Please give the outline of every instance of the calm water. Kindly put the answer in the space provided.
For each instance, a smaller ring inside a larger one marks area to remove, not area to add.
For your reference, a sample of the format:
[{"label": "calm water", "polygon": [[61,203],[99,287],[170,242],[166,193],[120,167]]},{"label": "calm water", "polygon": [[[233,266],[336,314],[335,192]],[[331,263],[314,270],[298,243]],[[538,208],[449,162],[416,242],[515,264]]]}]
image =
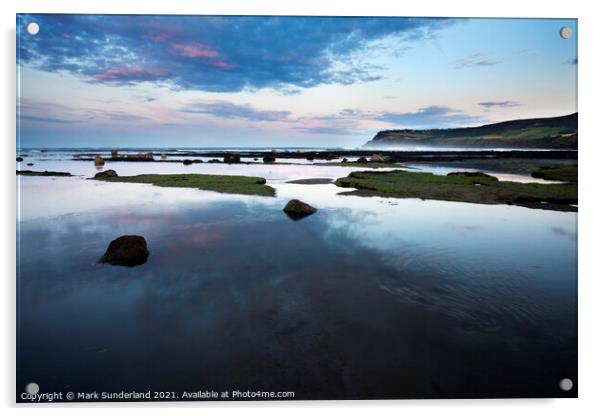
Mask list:
[{"label": "calm water", "polygon": [[[241,174],[263,176],[277,191],[276,198],[229,195],[190,189],[173,189],[134,184],[103,183],[85,180],[97,171],[91,163],[41,155],[24,160],[36,165],[20,169],[69,171],[80,176],[69,178],[19,177],[17,393],[29,382],[37,382],[43,391],[87,391],[156,390],[180,392],[207,389],[295,391],[295,398],[404,398],[576,396],[576,390],[564,394],[557,386],[562,377],[577,379],[577,214],[516,207],[337,195],[342,190],[332,185],[296,185],[284,183],[292,179],[345,176],[354,169],[340,167],[155,163],[106,163],[120,174],[187,172]],[[151,255],[147,263],[133,269],[96,263],[110,241],[122,234],[140,234],[146,237]],[[320,209],[314,216],[293,222],[280,210],[290,198],[299,198]]]}]

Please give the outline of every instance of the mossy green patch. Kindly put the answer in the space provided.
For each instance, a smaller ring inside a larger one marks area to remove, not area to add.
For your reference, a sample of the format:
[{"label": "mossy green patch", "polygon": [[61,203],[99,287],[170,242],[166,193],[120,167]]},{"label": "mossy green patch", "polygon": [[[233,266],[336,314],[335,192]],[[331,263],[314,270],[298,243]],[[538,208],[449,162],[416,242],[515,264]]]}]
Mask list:
[{"label": "mossy green patch", "polygon": [[348,193],[368,196],[372,195],[402,198],[414,198],[453,201],[487,204],[507,204],[562,211],[576,211],[577,197],[577,184],[540,184],[507,182],[499,181],[494,177],[485,174],[465,173],[454,173],[447,176],[440,176],[429,173],[421,173],[402,171],[392,171],[388,172],[352,172],[348,177],[337,179],[336,186],[359,189]]},{"label": "mossy green patch", "polygon": [[321,163],[314,163],[314,165],[327,166],[340,166],[344,167],[365,168],[370,168],[374,169],[379,168],[397,168],[401,169],[406,167],[402,165],[394,163],[380,162],[325,162]]},{"label": "mossy green patch", "polygon": [[553,166],[547,166],[541,167],[533,171],[532,174],[533,177],[538,178],[549,180],[569,182],[573,183],[577,183],[578,179],[578,170],[577,165],[561,166],[563,165],[557,165]]},{"label": "mossy green patch", "polygon": [[266,179],[258,177],[219,175],[195,174],[144,174],[146,175],[109,177],[103,178],[94,178],[94,180],[100,180],[108,182],[139,183],[152,184],[156,186],[167,187],[173,187],[194,188],[224,193],[266,196],[275,196],[275,190],[271,187],[266,185]]}]

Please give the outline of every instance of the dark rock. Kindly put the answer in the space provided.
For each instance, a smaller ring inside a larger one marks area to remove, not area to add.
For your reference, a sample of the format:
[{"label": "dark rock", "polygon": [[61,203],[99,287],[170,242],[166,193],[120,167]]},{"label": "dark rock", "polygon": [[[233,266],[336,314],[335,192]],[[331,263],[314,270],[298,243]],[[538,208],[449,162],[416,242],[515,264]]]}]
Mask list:
[{"label": "dark rock", "polygon": [[94,178],[101,178],[116,177],[119,175],[113,170],[105,170],[107,171],[102,171],[95,174]]},{"label": "dark rock", "polygon": [[232,164],[233,163],[240,163],[240,155],[237,153],[229,153],[224,156],[224,163]]},{"label": "dark rock", "polygon": [[99,155],[96,155],[94,159],[94,162],[95,166],[104,166],[105,162],[103,158]]},{"label": "dark rock", "polygon": [[308,204],[296,199],[294,199],[289,201],[286,205],[283,210],[291,219],[297,220],[305,217],[315,213],[318,210]]},{"label": "dark rock", "polygon": [[452,172],[445,175],[448,176],[463,176],[479,178],[487,178],[492,179],[497,181],[498,179],[494,176],[489,175],[482,172]]},{"label": "dark rock", "polygon": [[360,157],[355,161],[358,163],[367,163],[367,159],[364,157]]},{"label": "dark rock", "polygon": [[20,170],[16,170],[16,174],[18,175],[27,176],[73,176],[68,172],[64,172],[46,171],[42,171]]},{"label": "dark rock", "polygon": [[310,178],[306,179],[301,179],[288,181],[285,183],[296,184],[303,184],[307,185],[322,184],[328,184],[333,182],[333,180],[329,178]]},{"label": "dark rock", "polygon": [[194,162],[192,160],[186,159],[181,162],[185,165],[190,165]]},{"label": "dark rock", "polygon": [[131,267],[143,264],[147,261],[149,254],[145,238],[137,235],[125,235],[111,241],[105,253],[99,261],[103,263],[109,263],[113,265],[119,265]]},{"label": "dark rock", "polygon": [[23,160],[23,158],[21,157],[16,157],[16,161],[18,162],[22,162]]},{"label": "dark rock", "polygon": [[115,161],[124,161],[141,162],[154,161],[154,154],[151,152],[136,153],[124,154],[120,154],[115,150],[111,150],[111,156],[106,160]]},{"label": "dark rock", "polygon": [[266,163],[274,163],[276,159],[273,155],[268,154],[263,157],[263,162]]},{"label": "dark rock", "polygon": [[34,163],[27,163],[27,166],[34,166]]},{"label": "dark rock", "polygon": [[207,162],[209,163],[219,163],[221,162],[217,159],[212,159]]},{"label": "dark rock", "polygon": [[347,163],[348,161],[348,159],[347,158],[343,158],[342,161],[342,163]]}]

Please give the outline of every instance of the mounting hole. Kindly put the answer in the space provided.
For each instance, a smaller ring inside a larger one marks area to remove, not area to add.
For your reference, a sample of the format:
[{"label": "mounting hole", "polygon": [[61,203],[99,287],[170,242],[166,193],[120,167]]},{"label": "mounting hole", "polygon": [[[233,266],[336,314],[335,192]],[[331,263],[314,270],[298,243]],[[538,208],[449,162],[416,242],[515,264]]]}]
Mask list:
[{"label": "mounting hole", "polygon": [[572,34],[572,30],[570,27],[566,26],[565,26],[560,29],[560,35],[563,39],[567,39],[571,38]]},{"label": "mounting hole", "polygon": [[39,25],[35,22],[31,22],[26,25],[26,30],[29,35],[34,36],[38,34],[40,29]]},{"label": "mounting hole", "polygon": [[567,392],[573,389],[573,381],[569,378],[565,378],[561,380],[560,379],[559,385],[560,389]]},{"label": "mounting hole", "polygon": [[28,383],[25,387],[25,392],[29,394],[34,395],[38,393],[40,389],[38,384],[31,382],[33,383]]}]

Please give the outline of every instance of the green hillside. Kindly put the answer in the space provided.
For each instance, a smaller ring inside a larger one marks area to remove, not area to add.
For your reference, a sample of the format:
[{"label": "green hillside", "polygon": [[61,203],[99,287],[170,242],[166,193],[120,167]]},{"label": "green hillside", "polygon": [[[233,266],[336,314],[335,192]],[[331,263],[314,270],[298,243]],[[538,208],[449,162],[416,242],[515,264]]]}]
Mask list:
[{"label": "green hillside", "polygon": [[577,126],[578,112],[566,116],[547,118],[516,120],[502,122],[475,127],[417,130],[410,129],[390,130],[379,131],[373,139],[366,143],[365,147],[378,148],[412,146],[432,146],[436,147],[451,146],[495,148],[499,147],[520,148],[567,149],[577,149]]}]

